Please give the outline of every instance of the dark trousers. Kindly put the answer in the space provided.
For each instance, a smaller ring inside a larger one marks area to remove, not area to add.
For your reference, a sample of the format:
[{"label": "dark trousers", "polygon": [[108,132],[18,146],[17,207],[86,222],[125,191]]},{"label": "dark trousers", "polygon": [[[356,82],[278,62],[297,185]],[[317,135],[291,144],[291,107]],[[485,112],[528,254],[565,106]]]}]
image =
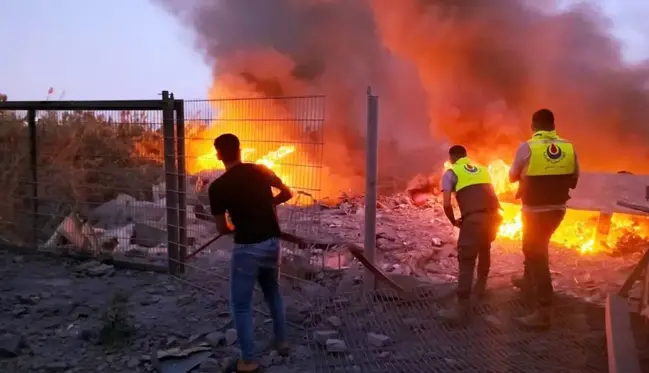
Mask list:
[{"label": "dark trousers", "polygon": [[490,268],[490,254],[491,244],[495,239],[501,220],[501,216],[496,212],[491,213],[477,213],[469,215],[463,218],[458,239],[458,258],[459,270],[457,294],[458,299],[467,299],[470,297],[473,285],[474,272],[477,264],[477,277],[478,281],[486,281]]},{"label": "dark trousers", "polygon": [[535,295],[540,306],[548,306],[552,304],[553,292],[553,288],[549,264],[549,243],[552,236],[561,223],[565,215],[565,210],[552,210],[554,211],[531,212],[523,212],[522,216],[523,230],[522,248],[524,256],[524,282]]}]

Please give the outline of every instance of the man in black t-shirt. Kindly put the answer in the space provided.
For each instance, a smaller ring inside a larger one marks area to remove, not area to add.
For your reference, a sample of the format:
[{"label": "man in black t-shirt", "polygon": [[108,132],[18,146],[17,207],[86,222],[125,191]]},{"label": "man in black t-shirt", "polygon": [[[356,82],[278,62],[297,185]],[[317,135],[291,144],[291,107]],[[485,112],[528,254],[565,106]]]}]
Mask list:
[{"label": "man in black t-shirt", "polygon": [[[276,206],[289,200],[292,196],[291,190],[269,169],[259,164],[241,163],[240,141],[234,134],[225,134],[215,138],[214,145],[218,157],[224,164],[226,171],[208,187],[208,191],[212,214],[215,218],[218,231],[222,234],[234,233],[234,247],[231,260],[230,279],[230,299],[236,329],[241,350],[241,358],[228,369],[237,372],[261,372],[261,366],[255,362],[254,341],[254,329],[251,304],[255,281],[260,284],[273,321],[276,349],[282,355],[288,355],[286,335],[285,314],[283,302],[279,289],[280,229],[276,213]],[[229,228],[224,215],[227,211],[234,227],[234,231]],[[272,188],[277,188],[281,192],[274,197]]]}]

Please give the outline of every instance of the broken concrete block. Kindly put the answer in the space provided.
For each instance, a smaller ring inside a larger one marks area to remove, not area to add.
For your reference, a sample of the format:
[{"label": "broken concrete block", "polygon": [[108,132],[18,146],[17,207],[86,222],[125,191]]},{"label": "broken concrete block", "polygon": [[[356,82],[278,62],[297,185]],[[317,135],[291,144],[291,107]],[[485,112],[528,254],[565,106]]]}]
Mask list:
[{"label": "broken concrete block", "polygon": [[225,341],[226,337],[224,333],[220,332],[212,332],[214,333],[210,333],[205,336],[205,340],[209,345],[213,347],[217,347],[221,345],[221,343]]},{"label": "broken concrete block", "polygon": [[235,343],[237,340],[237,333],[236,329],[228,329],[225,334],[225,338],[226,342],[227,345],[231,345]]},{"label": "broken concrete block", "polygon": [[15,357],[19,355],[21,346],[23,345],[23,339],[21,336],[6,334],[1,336],[0,337],[0,357],[9,358]]},{"label": "broken concrete block", "polygon": [[167,236],[166,225],[152,221],[135,223],[133,233],[133,243],[140,246],[147,247],[154,247],[159,245],[167,240]]},{"label": "broken concrete block", "polygon": [[326,340],[325,345],[326,351],[332,353],[342,353],[347,351],[347,347],[345,342],[342,340],[333,338],[331,339]]},{"label": "broken concrete block", "polygon": [[379,347],[383,347],[389,344],[391,341],[389,337],[381,334],[373,333],[369,332],[371,333],[367,333],[367,337],[368,341],[372,346]]},{"label": "broken concrete block", "polygon": [[82,223],[80,218],[74,213],[66,217],[59,225],[54,233],[41,248],[46,249],[54,249],[61,244],[71,243],[76,248],[82,250],[88,250],[97,251],[100,247],[100,242],[94,228],[86,222]]},{"label": "broken concrete block", "polygon": [[94,277],[107,276],[113,273],[115,268],[111,265],[104,264],[100,264],[100,265],[90,268],[86,271],[87,274]]},{"label": "broken concrete block", "polygon": [[101,205],[91,210],[89,214],[89,217],[92,222],[104,228],[108,228],[116,226],[123,226],[129,223],[129,217],[126,210],[127,205],[128,206],[137,200],[133,197],[125,194],[119,194],[116,198]]},{"label": "broken concrete block", "polygon": [[336,316],[329,316],[331,317],[327,318],[327,322],[331,325],[335,327],[340,327],[342,326],[342,322],[340,318]]},{"label": "broken concrete block", "polygon": [[314,338],[319,344],[324,345],[326,344],[327,340],[329,340],[338,336],[338,332],[334,330],[326,330],[322,331],[316,331],[314,334]]}]

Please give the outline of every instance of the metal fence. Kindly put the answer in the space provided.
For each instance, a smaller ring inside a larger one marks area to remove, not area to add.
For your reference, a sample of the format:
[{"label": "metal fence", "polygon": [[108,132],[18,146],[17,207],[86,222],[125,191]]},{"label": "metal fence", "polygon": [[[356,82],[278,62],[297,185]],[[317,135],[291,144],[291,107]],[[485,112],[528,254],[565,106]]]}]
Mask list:
[{"label": "metal fence", "polygon": [[0,103],[0,187],[5,191],[0,208],[0,240],[4,246],[53,251],[82,253],[94,256],[143,256],[166,252],[167,229],[162,226],[158,235],[150,235],[146,228],[150,224],[164,225],[167,215],[175,213],[164,204],[152,200],[152,187],[165,177],[165,160],[174,162],[174,139],[165,142],[164,138],[173,132],[174,100],[166,91],[160,100],[4,102]]},{"label": "metal fence", "polygon": [[[323,128],[325,116],[325,96],[296,97],[196,100],[184,101],[184,115],[182,147],[178,152],[178,164],[185,169],[186,178],[179,189],[181,216],[186,215],[186,242],[177,242],[181,252],[187,252],[190,258],[185,263],[188,272],[184,279],[196,283],[199,278],[204,285],[201,274],[212,276],[216,273],[226,278],[227,260],[233,243],[230,238],[223,238],[213,243],[209,243],[217,233],[209,210],[208,185],[224,172],[223,165],[216,157],[213,141],[219,134],[230,133],[237,135],[241,142],[243,160],[264,165],[273,171],[295,192],[293,199],[286,204],[278,207],[278,215],[283,231],[303,236],[316,237],[319,224],[317,201],[320,197],[320,191],[323,148]],[[283,271],[285,275],[301,279],[309,279],[316,273],[322,270],[322,261],[316,249],[283,243]],[[163,191],[166,186],[160,185],[158,190]]]}]

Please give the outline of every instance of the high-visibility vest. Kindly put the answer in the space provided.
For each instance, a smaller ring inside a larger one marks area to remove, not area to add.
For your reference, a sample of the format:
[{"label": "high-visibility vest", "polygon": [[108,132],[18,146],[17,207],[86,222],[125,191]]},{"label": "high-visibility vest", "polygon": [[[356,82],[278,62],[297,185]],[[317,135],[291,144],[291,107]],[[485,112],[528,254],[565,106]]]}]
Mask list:
[{"label": "high-visibility vest", "polygon": [[547,136],[553,132],[539,131],[531,139],[527,141],[531,151],[527,172],[527,176],[542,176],[565,175],[570,175],[574,174],[576,168],[576,164],[574,146],[568,141],[555,136]]},{"label": "high-visibility vest", "polygon": [[453,164],[452,169],[457,178],[457,183],[455,189],[456,193],[469,186],[477,184],[490,184],[491,180],[490,175],[486,167],[474,162],[468,158],[465,157],[458,160]]},{"label": "high-visibility vest", "polygon": [[496,212],[500,207],[498,200],[493,187],[489,173],[487,168],[465,157],[456,161],[450,170],[456,175],[457,181],[455,188],[455,194],[462,217],[478,212]]},{"label": "high-visibility vest", "polygon": [[554,131],[537,131],[527,143],[530,149],[530,157],[526,171],[521,181],[521,197],[523,204],[531,206],[554,205],[564,205],[570,197],[568,192],[575,182],[573,176],[576,170],[576,159],[574,145],[568,141],[557,136]]}]

